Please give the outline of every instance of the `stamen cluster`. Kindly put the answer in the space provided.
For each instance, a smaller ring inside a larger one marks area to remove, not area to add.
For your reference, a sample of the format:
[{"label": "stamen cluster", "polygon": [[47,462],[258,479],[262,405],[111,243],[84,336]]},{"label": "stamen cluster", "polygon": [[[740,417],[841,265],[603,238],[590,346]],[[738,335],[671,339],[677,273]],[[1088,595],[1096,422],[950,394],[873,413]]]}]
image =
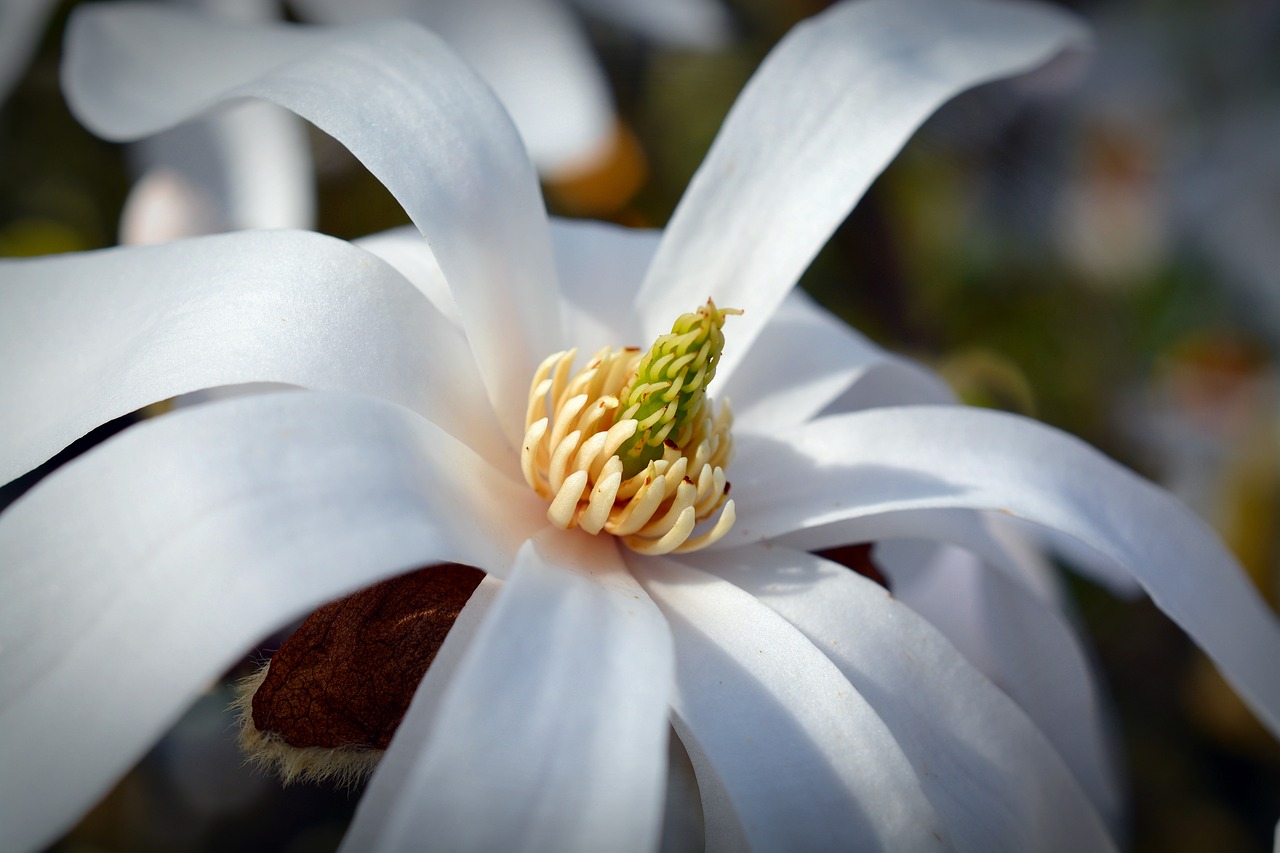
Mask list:
[{"label": "stamen cluster", "polygon": [[[671,334],[662,336],[646,354],[635,348],[606,348],[595,354],[585,367],[571,376],[576,349],[547,357],[535,374],[530,391],[521,461],[526,480],[538,494],[550,501],[547,518],[560,529],[580,528],[593,535],[603,531],[619,537],[631,549],[648,555],[703,549],[726,535],[736,519],[724,471],[732,456],[732,412],[726,401],[717,411],[704,394],[724,342],[720,327],[731,310],[720,311],[709,300],[706,306],[678,319]],[[724,507],[711,530],[693,538],[694,526]]]}]

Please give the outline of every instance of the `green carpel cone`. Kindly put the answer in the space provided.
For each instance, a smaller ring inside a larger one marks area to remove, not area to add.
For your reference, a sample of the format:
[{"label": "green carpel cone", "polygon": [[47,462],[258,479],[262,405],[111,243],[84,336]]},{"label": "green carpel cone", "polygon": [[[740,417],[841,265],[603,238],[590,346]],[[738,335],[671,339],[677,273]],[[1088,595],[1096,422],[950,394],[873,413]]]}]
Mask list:
[{"label": "green carpel cone", "polygon": [[634,419],[640,422],[636,435],[621,446],[617,452],[623,463],[623,476],[629,478],[644,470],[650,462],[662,458],[664,442],[683,449],[692,436],[706,404],[706,388],[714,376],[724,343],[722,327],[727,316],[743,313],[738,309],[718,309],[709,298],[706,305],[679,317],[668,334],[660,336],[641,359],[635,373],[620,394],[621,419]]}]

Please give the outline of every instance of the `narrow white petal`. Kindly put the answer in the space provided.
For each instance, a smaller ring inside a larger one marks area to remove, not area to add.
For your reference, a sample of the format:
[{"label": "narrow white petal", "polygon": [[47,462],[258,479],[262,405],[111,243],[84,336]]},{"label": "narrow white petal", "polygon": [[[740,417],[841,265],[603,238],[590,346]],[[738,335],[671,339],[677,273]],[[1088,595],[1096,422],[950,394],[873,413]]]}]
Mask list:
[{"label": "narrow white petal", "polygon": [[428,242],[414,226],[403,226],[356,239],[353,244],[379,257],[392,266],[430,300],[442,315],[461,328],[461,314]]},{"label": "narrow white petal", "polygon": [[250,382],[275,382],[374,395],[411,407],[496,461],[506,458],[503,439],[491,414],[465,337],[389,266],[344,242],[310,233],[279,231],[221,235],[168,244],[0,262],[0,406],[5,424],[0,481],[6,481],[33,467],[97,425],[159,400],[208,387]]},{"label": "narrow white petal", "polygon": [[[646,348],[652,344],[653,336],[646,339],[636,314],[629,307],[657,248],[662,232],[654,230],[625,228],[608,223],[555,218],[551,222],[555,260],[564,298],[566,341],[584,353],[594,353],[603,347],[634,346]],[[694,298],[680,313],[694,310],[702,302]],[[678,314],[668,319],[668,330]]]},{"label": "narrow white petal", "polygon": [[[1081,642],[1062,613],[970,553],[957,548],[926,543],[889,542],[876,546],[876,562],[890,579],[894,597],[927,619],[981,672],[1013,700],[1050,741],[1111,828],[1121,825],[1122,800],[1115,762],[1107,752],[1109,736],[1097,684]],[[907,549],[902,544],[924,546]]]},{"label": "narrow white petal", "polygon": [[[1043,561],[1043,531],[1013,516],[967,508],[933,507],[860,514],[827,524],[805,527],[783,535],[788,544],[811,551],[842,546],[854,542],[921,539],[936,543],[944,542],[967,549],[1047,603],[1061,607],[1061,589],[1054,569]],[[1057,541],[1054,548],[1079,557],[1077,568],[1092,580],[1105,586],[1113,595],[1133,599],[1142,593],[1142,587],[1126,569],[1110,561],[1099,561],[1096,553],[1067,541]],[[742,530],[741,541],[750,541],[750,534]],[[1042,557],[1033,561],[1033,555],[1039,553]],[[751,450],[750,438],[744,441]]]},{"label": "narrow white petal", "polygon": [[[315,179],[307,128],[297,116],[273,104],[249,102],[226,107],[133,145],[129,152],[136,173],[142,178],[131,190],[121,217],[121,242],[128,244],[150,243],[219,231],[258,228],[313,228],[316,214]],[[241,21],[274,21],[280,16],[279,0],[188,0],[189,4],[207,13]],[[193,219],[187,207],[194,202],[211,204],[212,222]],[[184,194],[150,192],[156,174],[166,178],[161,185],[186,189]],[[177,230],[171,223],[175,220],[188,230]]]},{"label": "narrow white petal", "polygon": [[298,4],[307,20],[330,23],[349,23],[381,17],[402,17],[420,23],[437,33],[491,85],[515,123],[538,170],[547,174],[570,171],[595,155],[608,142],[613,123],[613,107],[608,84],[580,25],[557,0],[382,0],[354,3],[343,0],[304,0]]},{"label": "narrow white petal", "polygon": [[23,771],[0,773],[0,849],[21,851],[48,843],[75,820],[139,757],[207,684],[263,636],[317,605],[387,575],[428,563],[454,560],[503,574],[525,536],[545,523],[536,499],[450,437],[405,408],[349,395],[294,392],[211,403],[141,423],[55,472],[0,516],[0,751],[0,766]]},{"label": "narrow white petal", "polygon": [[[732,400],[735,429],[769,433],[805,422],[839,400],[842,405],[858,408],[902,404],[953,402],[954,396],[940,379],[907,360],[886,352],[820,307],[801,291],[791,292],[742,357],[739,369],[713,386],[712,395]],[[736,318],[725,324],[726,351],[737,348]]]},{"label": "narrow white petal", "polygon": [[415,18],[440,34],[493,88],[514,121],[537,169],[548,176],[569,175],[591,163],[610,142],[615,120],[613,104],[607,80],[582,27],[558,0],[419,0],[414,4]]},{"label": "narrow white petal", "polygon": [[709,853],[719,853],[723,851],[742,851],[750,848],[738,809],[717,770],[715,764],[689,728],[678,715],[673,715],[672,724],[693,767],[698,788],[703,821],[705,850]]},{"label": "narrow white petal", "polygon": [[111,139],[129,139],[165,129],[226,101],[250,96],[272,101],[303,116],[347,146],[391,191],[429,241],[459,306],[488,391],[512,447],[519,447],[528,378],[544,356],[560,348],[559,301],[548,240],[546,217],[535,174],[513,125],[486,85],[433,34],[402,22],[382,21],[349,28],[328,28],[234,24],[163,7],[115,3],[78,8],[69,25],[62,80],[70,105],[86,126]]},{"label": "narrow white petal", "polygon": [[933,539],[935,514],[974,509],[1002,513],[1039,528],[1078,557],[1131,574],[1158,605],[1200,645],[1264,723],[1280,735],[1280,624],[1211,529],[1168,494],[1071,436],[1025,418],[974,408],[919,406],[832,416],[798,427],[780,440],[745,436],[732,475],[739,516],[736,541],[769,539],[826,526],[856,542],[891,537]]},{"label": "narrow white petal", "polygon": [[414,770],[417,756],[430,736],[444,693],[466,652],[491,611],[504,581],[492,575],[487,575],[465,605],[433,660],[387,750],[365,789],[350,827],[343,841],[343,849],[360,853],[374,850],[384,824],[400,802],[404,787]]},{"label": "narrow white petal", "polygon": [[1032,3],[995,0],[860,0],[839,5],[797,26],[770,54],[739,97],[675,213],[636,304],[651,335],[684,310],[690,296],[746,309],[735,333],[740,349],[727,349],[720,369],[728,376],[779,303],[868,186],[926,117],[951,96],[976,84],[1031,69],[1082,38],[1081,25],[1061,9]]},{"label": "narrow white petal", "polygon": [[418,850],[426,838],[440,850],[649,851],[657,845],[661,826],[668,734],[667,705],[673,679],[670,635],[657,609],[623,567],[613,541],[549,529],[523,547],[514,568],[442,694],[426,741],[416,745],[415,766],[400,782],[398,799],[379,821],[361,824],[362,850]]},{"label": "narrow white petal", "polygon": [[957,849],[974,851],[1015,850],[1070,851],[1115,849],[1100,817],[1056,751],[1017,705],[966,661],[937,630],[879,586],[849,570],[809,554],[776,547],[750,546],[730,552],[698,555],[687,560],[742,588],[782,615],[831,658],[889,728],[914,768]]},{"label": "narrow white petal", "polygon": [[670,622],[676,644],[676,691],[672,709],[688,732],[691,758],[695,748],[711,760],[753,850],[944,850],[953,848],[912,767],[883,720],[823,653],[791,625],[750,595],[725,581],[675,562],[636,556],[627,562]]},{"label": "narrow white petal", "polygon": [[668,774],[660,853],[702,853],[706,847],[706,831],[700,792],[696,771],[688,753],[676,732],[672,729],[668,744]]}]

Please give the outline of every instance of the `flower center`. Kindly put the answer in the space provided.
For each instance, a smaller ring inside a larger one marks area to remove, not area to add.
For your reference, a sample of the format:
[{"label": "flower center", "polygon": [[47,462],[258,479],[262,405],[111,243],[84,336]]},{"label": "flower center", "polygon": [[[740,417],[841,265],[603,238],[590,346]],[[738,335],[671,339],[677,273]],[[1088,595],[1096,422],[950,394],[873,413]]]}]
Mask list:
[{"label": "flower center", "polygon": [[[550,503],[547,518],[563,530],[578,527],[594,535],[603,531],[619,537],[631,549],[648,555],[698,550],[722,538],[734,524],[735,513],[724,471],[732,457],[731,410],[726,400],[717,411],[706,395],[724,344],[722,329],[726,316],[742,312],[736,309],[718,309],[710,299],[705,306],[683,316],[643,354],[638,348],[604,348],[571,377],[576,349],[551,355],[539,366],[531,385],[521,463],[528,484]],[[721,509],[712,529],[693,537],[695,526]]]}]

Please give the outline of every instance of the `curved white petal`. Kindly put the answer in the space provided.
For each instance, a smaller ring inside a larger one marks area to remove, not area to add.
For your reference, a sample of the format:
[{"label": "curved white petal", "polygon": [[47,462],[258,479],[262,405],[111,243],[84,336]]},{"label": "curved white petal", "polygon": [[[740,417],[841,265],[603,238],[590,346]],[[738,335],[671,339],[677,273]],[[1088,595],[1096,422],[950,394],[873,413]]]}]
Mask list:
[{"label": "curved white petal", "polygon": [[121,218],[121,242],[128,244],[154,243],[211,232],[257,228],[309,228],[314,225],[316,200],[310,147],[304,124],[293,114],[267,102],[238,104],[139,142],[130,153],[142,175],[131,191]]},{"label": "curved white petal", "polygon": [[493,607],[504,581],[493,575],[486,575],[459,614],[423,678],[403,719],[397,728],[392,741],[365,789],[350,827],[343,841],[343,849],[361,852],[374,850],[387,819],[401,800],[404,787],[414,770],[419,753],[432,731],[444,692]]},{"label": "curved white petal", "polygon": [[678,206],[636,305],[650,334],[661,333],[692,297],[698,302],[711,295],[722,306],[743,308],[747,313],[734,325],[739,348],[726,350],[719,369],[729,375],[779,303],[853,205],[920,123],[948,98],[973,85],[1032,68],[1083,37],[1080,24],[1062,9],[1030,3],[995,0],[862,0],[841,4],[800,24],[771,52],[737,100],[710,151]]},{"label": "curved white petal", "polygon": [[702,747],[690,729],[678,715],[673,715],[672,722],[673,729],[677,734],[693,769],[698,790],[703,823],[703,849],[709,853],[718,853],[722,851],[742,851],[750,849],[738,808],[726,787],[712,759]]},{"label": "curved white petal", "polygon": [[[908,360],[886,352],[814,303],[810,297],[798,290],[789,294],[741,359],[739,369],[722,381],[718,377],[710,392],[717,398],[726,397],[733,402],[735,430],[770,433],[807,421],[838,400],[844,405],[863,407],[905,404],[954,402],[954,396],[941,380]],[[731,318],[725,326],[726,351],[737,347],[736,318]]]},{"label": "curved white petal", "polygon": [[[1060,583],[1054,568],[1043,561],[1044,531],[1012,516],[977,509],[946,507],[897,509],[850,516],[840,521],[797,529],[778,538],[788,544],[809,551],[823,550],[856,542],[921,539],[936,543],[943,542],[967,549],[1048,604],[1060,608],[1062,603]],[[1055,551],[1069,551],[1072,558],[1080,558],[1074,567],[1118,597],[1133,598],[1142,593],[1142,587],[1126,569],[1112,562],[1099,560],[1096,552],[1070,541],[1056,541]],[[752,540],[748,528],[739,532],[743,542]],[[1031,556],[1041,552],[1041,558],[1032,561]],[[754,452],[748,443],[747,453]]]},{"label": "curved white petal", "polygon": [[[1080,640],[1059,611],[963,549],[929,543],[877,543],[876,562],[890,579],[894,597],[928,620],[981,672],[1019,706],[1047,738],[1111,827],[1118,827],[1122,814],[1122,798],[1116,766],[1108,751],[1109,735],[1097,684]],[[903,544],[923,546],[908,549]]]},{"label": "curved white petal", "polygon": [[460,328],[462,324],[460,312],[429,243],[414,226],[403,226],[352,240],[353,244],[387,262],[428,298],[441,314]]},{"label": "curved white petal", "polygon": [[382,21],[344,29],[236,24],[161,7],[116,3],[78,8],[69,25],[62,78],[69,102],[83,123],[110,139],[129,139],[164,129],[227,100],[254,97],[272,101],[301,115],[345,144],[393,193],[428,240],[458,303],[488,393],[513,448],[521,442],[528,382],[536,366],[561,342],[558,294],[537,178],[508,117],[486,85],[434,35],[403,22]]},{"label": "curved white petal", "polygon": [[550,177],[573,173],[594,161],[613,139],[614,109],[608,83],[582,27],[558,0],[420,0],[413,4],[413,17],[439,33],[493,88],[513,120],[537,169]]},{"label": "curved white petal", "polygon": [[629,557],[629,566],[669,620],[676,643],[676,691],[672,706],[695,748],[709,758],[734,805],[751,848],[765,850],[952,850],[942,822],[927,799],[916,773],[883,721],[824,654],[794,628],[748,594],[723,580],[674,562],[656,558]]},{"label": "curved white petal", "polygon": [[53,473],[0,517],[0,765],[22,771],[0,773],[0,848],[20,851],[48,843],[94,802],[212,679],[266,633],[325,601],[404,569],[439,561],[457,561],[503,573],[512,562],[523,537],[545,523],[538,501],[449,436],[406,409],[366,398],[324,393],[293,392],[212,403],[141,423]]},{"label": "curved white petal", "polygon": [[649,0],[639,3],[628,0],[572,0],[575,4],[586,12],[611,20],[617,24],[666,45],[700,48],[713,48],[724,44],[730,34],[731,24],[728,12],[718,0]]},{"label": "curved white petal", "polygon": [[[1071,606],[1065,596],[1060,569],[1054,564],[1052,555],[1034,535],[1034,530],[1006,515],[969,510],[952,510],[945,518],[941,512],[931,513],[933,522],[944,521],[927,540],[914,541],[912,530],[921,527],[917,520],[900,521],[900,529],[895,529],[894,515],[886,516],[888,532],[877,540],[887,551],[881,556],[910,563],[930,560],[940,540],[961,547],[984,560],[987,565],[1000,571],[1028,594],[1055,612],[1064,613]],[[1109,586],[1113,593],[1126,597],[1137,597],[1143,590],[1124,570],[1109,568],[1110,573],[1099,578],[1105,583],[1122,573],[1129,583]],[[820,543],[818,549],[830,547],[830,543]]]},{"label": "curved white petal", "polygon": [[57,7],[55,0],[6,0],[0,6],[0,105],[2,105],[25,72],[40,43],[43,29],[49,17]]},{"label": "curved white petal", "polygon": [[306,19],[327,23],[349,23],[383,17],[406,17],[436,32],[491,85],[518,128],[535,166],[546,175],[571,171],[593,158],[609,141],[614,122],[613,106],[607,82],[583,30],[558,0],[383,0],[355,3],[339,0],[293,0]]},{"label": "curved white petal", "polygon": [[[220,231],[256,228],[313,228],[316,204],[313,167],[306,127],[296,115],[265,102],[231,105],[134,145],[129,152],[137,179],[121,212],[120,241],[126,244],[147,244]],[[188,4],[208,13],[242,21],[272,21],[280,16],[278,0],[188,0]]]},{"label": "curved white petal", "polygon": [[1280,625],[1212,530],[1169,495],[1071,436],[1025,418],[974,408],[919,406],[832,416],[797,427],[778,440],[745,435],[731,475],[738,521],[730,540],[773,539],[796,531],[834,525],[852,537],[844,541],[870,541],[886,537],[937,539],[930,526],[933,513],[975,509],[1003,513],[1058,535],[1055,541],[1131,574],[1161,608],[1199,644],[1269,729],[1280,734]]},{"label": "curved white petal", "polygon": [[0,262],[0,404],[6,424],[0,480],[6,481],[41,462],[97,425],[167,397],[208,387],[249,382],[280,382],[326,390],[343,390],[379,396],[414,409],[497,462],[509,456],[485,398],[466,339],[391,268],[347,243],[307,232],[278,231],[220,235],[161,245]]},{"label": "curved white petal", "polygon": [[701,794],[695,768],[685,747],[673,728],[668,739],[668,772],[661,841],[659,849],[660,853],[701,853],[705,852],[707,834],[703,811]]},{"label": "curved white petal", "polygon": [[[654,338],[646,339],[638,318],[630,306],[661,239],[661,231],[627,228],[604,222],[555,218],[550,223],[556,265],[564,298],[565,345],[575,346],[588,356],[603,347],[636,346],[647,348]],[[693,311],[701,303],[691,302],[683,311]]]},{"label": "curved white petal", "polygon": [[750,546],[732,551],[690,556],[687,561],[745,590],[795,625],[817,648],[824,651],[888,727],[916,771],[927,795],[945,823],[947,836],[959,850],[1101,851],[1115,848],[1096,811],[1049,742],[1012,701],[967,662],[939,632],[879,586],[844,567],[806,553],[778,547]]},{"label": "curved white petal", "polygon": [[523,546],[511,573],[441,696],[426,741],[419,744],[413,769],[400,781],[398,799],[376,823],[364,823],[358,840],[372,850],[419,850],[424,838],[445,850],[649,851],[658,843],[665,785],[668,726],[666,712],[672,681],[672,641],[661,615],[622,565],[614,542],[550,528]]}]

